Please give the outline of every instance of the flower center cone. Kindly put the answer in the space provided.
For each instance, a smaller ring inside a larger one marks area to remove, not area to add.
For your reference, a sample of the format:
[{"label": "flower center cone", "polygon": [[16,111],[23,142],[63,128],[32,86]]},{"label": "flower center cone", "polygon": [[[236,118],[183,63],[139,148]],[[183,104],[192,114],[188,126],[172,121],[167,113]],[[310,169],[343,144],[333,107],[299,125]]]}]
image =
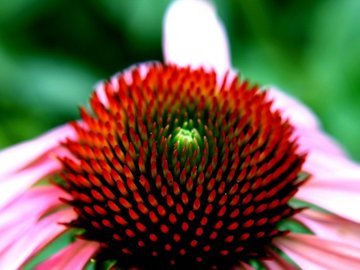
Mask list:
[{"label": "flower center cone", "polygon": [[282,118],[280,112],[272,110],[265,93],[236,77],[232,82],[217,82],[215,72],[157,64],[149,67],[144,76],[137,67],[130,74],[122,74],[106,83],[104,87],[108,104],[103,104],[96,93],[91,98],[92,113],[81,109],[83,124],[73,124],[80,138],[76,141],[69,140],[64,144],[72,154],[71,158],[62,158],[64,168],[60,185],[73,197],[67,203],[74,207],[78,217],[67,225],[80,229],[80,237],[102,243],[102,247],[97,256],[103,260],[111,260],[122,269],[229,269],[239,262],[268,256],[265,250],[274,238],[285,233],[278,229],[278,222],[292,216],[298,211],[288,204],[302,182],[299,176],[305,156],[297,153],[297,142],[292,139],[292,126]]}]

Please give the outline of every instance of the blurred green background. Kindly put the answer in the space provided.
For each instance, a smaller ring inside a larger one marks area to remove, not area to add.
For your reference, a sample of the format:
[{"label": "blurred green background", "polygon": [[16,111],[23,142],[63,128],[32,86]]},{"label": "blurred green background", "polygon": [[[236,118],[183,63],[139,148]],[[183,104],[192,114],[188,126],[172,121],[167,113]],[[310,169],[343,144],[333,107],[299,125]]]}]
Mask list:
[{"label": "blurred green background", "polygon": [[[86,103],[95,83],[137,62],[152,60],[162,60],[161,43],[161,30],[162,18],[169,0],[93,0],[81,1],[59,0],[14,0],[1,2],[0,10],[0,148],[28,139],[64,122],[78,118],[78,105]],[[228,31],[231,45],[233,65],[253,82],[277,85],[300,99],[315,111],[321,120],[325,129],[344,145],[353,158],[360,161],[359,125],[360,107],[360,0],[299,0],[295,1],[277,0],[216,0],[215,3]]]}]

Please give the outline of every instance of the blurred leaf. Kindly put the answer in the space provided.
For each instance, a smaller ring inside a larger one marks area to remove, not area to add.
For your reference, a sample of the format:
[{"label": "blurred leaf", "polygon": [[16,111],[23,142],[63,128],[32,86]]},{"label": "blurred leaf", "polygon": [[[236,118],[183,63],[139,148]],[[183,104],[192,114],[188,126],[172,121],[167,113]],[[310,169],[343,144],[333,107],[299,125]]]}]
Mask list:
[{"label": "blurred leaf", "polygon": [[100,79],[85,68],[80,66],[75,63],[63,59],[55,58],[46,58],[36,57],[24,61],[23,66],[24,71],[22,81],[22,90],[24,102],[39,105],[45,105],[53,111],[59,110],[66,111],[76,110],[77,107],[81,104],[86,104],[95,84]]},{"label": "blurred leaf", "polygon": [[[360,160],[360,149],[357,145],[358,137],[360,133],[360,125],[357,124],[360,117],[360,109],[359,105],[360,95],[360,26],[359,22],[360,6],[360,1],[354,0],[347,1],[328,1],[319,7],[317,19],[313,22],[312,35],[312,46],[309,48],[307,58],[308,73],[313,85],[312,98],[316,107],[318,107],[324,123],[327,130],[336,136],[346,147],[353,156]],[[326,99],[327,105],[322,104]]]},{"label": "blurred leaf", "polygon": [[162,29],[162,22],[166,7],[171,2],[168,0],[159,0],[155,3],[147,0],[125,1],[109,0],[104,0],[99,3],[109,16],[114,21],[127,31],[127,34],[131,36],[135,41],[132,45],[139,48],[146,46],[162,46],[157,42],[161,39]]},{"label": "blurred leaf", "polygon": [[15,20],[22,21],[26,19],[34,13],[39,9],[47,2],[50,2],[46,0],[38,1],[40,0],[13,0],[11,1],[3,1],[1,2],[0,13],[0,24],[5,24],[10,22],[11,21]]},{"label": "blurred leaf", "polygon": [[0,105],[0,120],[1,124],[0,139],[0,148],[38,135],[50,128],[69,120],[78,118],[78,106],[87,104],[94,85],[100,79],[85,67],[66,59],[52,56],[33,56],[29,58],[16,59],[0,48],[0,65],[3,69],[0,73],[0,92],[1,96]]}]

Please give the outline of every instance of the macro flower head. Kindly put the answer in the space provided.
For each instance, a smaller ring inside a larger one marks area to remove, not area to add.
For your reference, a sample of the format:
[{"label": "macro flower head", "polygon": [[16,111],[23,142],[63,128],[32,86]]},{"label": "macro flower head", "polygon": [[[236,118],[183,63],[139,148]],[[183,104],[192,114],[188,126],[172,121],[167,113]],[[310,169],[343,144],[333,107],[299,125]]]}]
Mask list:
[{"label": "macro flower head", "polygon": [[80,120],[66,124],[35,139],[0,151],[0,236],[0,269],[21,269],[58,237],[65,234],[73,235],[72,242],[38,264],[35,269],[82,269],[91,264],[100,269],[305,269],[360,269],[360,255],[359,234],[360,210],[355,207],[360,201],[360,166],[348,159],[341,147],[322,131],[316,117],[302,104],[273,87],[265,89],[243,79],[231,65],[226,33],[211,4],[203,0],[176,0],[168,8],[164,21],[164,63],[156,62],[138,64],[97,85],[90,99],[90,109],[80,108]]}]

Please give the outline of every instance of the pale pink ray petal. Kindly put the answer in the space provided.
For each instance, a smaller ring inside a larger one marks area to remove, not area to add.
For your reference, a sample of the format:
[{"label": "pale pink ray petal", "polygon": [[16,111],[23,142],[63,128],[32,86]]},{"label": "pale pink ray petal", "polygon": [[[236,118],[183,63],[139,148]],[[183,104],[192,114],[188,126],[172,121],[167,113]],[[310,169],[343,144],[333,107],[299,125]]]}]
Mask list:
[{"label": "pale pink ray petal", "polygon": [[332,214],[315,211],[311,209],[307,209],[297,214],[295,218],[303,224],[307,226],[310,230],[318,236],[325,239],[331,240],[338,241],[351,244],[356,246],[360,248],[360,223],[356,223]]},{"label": "pale pink ray petal", "polygon": [[298,270],[298,268],[286,260],[278,254],[270,249],[267,250],[267,251],[271,257],[271,259],[265,259],[261,260],[261,263],[267,268],[265,269],[274,270]]},{"label": "pale pink ray petal", "polygon": [[297,138],[299,143],[299,151],[310,153],[314,151],[322,152],[327,155],[341,156],[346,157],[347,155],[343,148],[332,138],[323,132],[322,131],[318,120],[311,110],[291,96],[286,94],[275,87],[270,87],[267,91],[267,96],[269,100],[273,100],[273,110],[279,110],[284,118],[289,119],[294,126],[295,130],[294,131],[293,138]]},{"label": "pale pink ray petal", "polygon": [[66,124],[54,129],[35,139],[15,145],[4,150],[0,151],[0,183],[5,176],[15,172],[24,168],[30,164],[50,150],[54,148],[59,146],[59,143],[67,138],[76,139],[77,135],[71,126],[72,125]]},{"label": "pale pink ray petal", "polygon": [[304,128],[295,126],[293,137],[298,139],[299,146],[299,150],[302,152],[310,153],[314,151],[322,152],[328,156],[335,156],[346,157],[347,155],[346,151],[331,137],[320,130]]},{"label": "pale pink ray petal", "polygon": [[0,243],[0,259],[1,257],[1,253],[6,249],[15,241],[28,230],[34,224],[34,220],[32,218],[32,220],[20,222],[13,225],[5,226],[0,229],[1,240]]},{"label": "pale pink ray petal", "polygon": [[23,170],[17,173],[6,176],[1,179],[0,184],[0,209],[12,200],[14,199],[29,188],[38,181],[51,174],[61,169],[61,163],[54,158],[52,159],[46,159],[40,163]]},{"label": "pale pink ray petal", "polygon": [[43,213],[56,206],[63,204],[59,199],[60,197],[65,198],[69,195],[55,186],[43,186],[30,189],[21,196],[9,204],[0,211],[0,229],[10,225],[11,227],[17,224],[22,223],[31,223],[32,220],[35,221],[40,218]]},{"label": "pale pink ray petal", "polygon": [[319,129],[320,125],[318,120],[314,114],[309,109],[294,98],[280,90],[275,87],[271,87],[267,89],[267,96],[269,100],[273,100],[273,109],[281,111],[284,118],[288,118],[295,127],[304,128],[315,130]]},{"label": "pale pink ray petal", "polygon": [[268,90],[268,98],[274,101],[273,108],[281,111],[285,117],[289,118],[291,123],[295,125],[294,137],[298,138],[300,150],[308,153],[303,169],[312,175],[309,181],[304,184],[296,195],[296,198],[315,204],[339,215],[360,223],[360,209],[352,206],[360,203],[360,198],[358,195],[360,191],[360,166],[346,158],[346,153],[336,141],[320,131],[320,126],[316,118],[311,111],[294,99],[273,87]]},{"label": "pale pink ray petal", "polygon": [[341,156],[332,156],[320,151],[312,151],[309,154],[303,168],[306,171],[310,172],[312,176],[309,181],[304,184],[296,195],[295,197],[317,205],[335,213],[340,216],[356,222],[360,222],[360,209],[354,206],[360,204],[360,196],[358,195],[360,192],[360,166],[354,162]]},{"label": "pale pink ray petal", "polygon": [[16,241],[0,253],[1,260],[0,261],[0,269],[18,269],[27,261],[39,251],[61,234],[65,232],[68,229],[64,226],[57,223],[60,222],[69,222],[76,216],[72,209],[65,209],[57,212],[51,215],[47,216],[41,220],[35,225],[17,238]]},{"label": "pale pink ray petal", "polygon": [[309,172],[317,179],[327,179],[331,180],[339,178],[343,178],[351,181],[358,182],[360,178],[360,165],[344,157],[339,155],[335,156],[322,151],[315,150],[309,153],[303,167],[304,170]]},{"label": "pale pink ray petal", "polygon": [[303,269],[310,269],[314,270],[319,269],[335,270],[342,269],[360,269],[360,248],[356,246],[351,245],[337,241],[333,241],[321,238],[317,236],[311,235],[297,234],[291,233],[285,236],[276,238],[273,243],[283,251]]},{"label": "pale pink ray petal", "polygon": [[360,208],[356,206],[360,205],[360,182],[346,179],[347,178],[322,179],[318,179],[315,177],[311,177],[299,190],[296,196],[296,198],[316,205],[334,213],[340,216],[355,222],[360,222]]},{"label": "pale pink ray petal", "polygon": [[46,212],[55,206],[59,205],[61,203],[58,196],[62,193],[56,188],[52,186],[50,187],[41,187],[35,188],[27,192],[15,200],[3,209],[0,211],[0,233],[1,237],[0,246],[0,253],[22,235],[35,226],[41,216]]},{"label": "pale pink ray petal", "polygon": [[37,270],[46,270],[50,269],[55,270],[79,270],[83,269],[88,262],[99,247],[98,243],[90,241],[86,241],[78,239],[73,243],[57,253],[50,258],[43,262],[34,269]]},{"label": "pale pink ray petal", "polygon": [[198,0],[178,0],[173,2],[167,11],[164,19],[163,38],[163,46],[164,58],[166,63],[174,63],[181,66],[203,67],[207,69],[215,69],[222,78],[226,71],[228,71],[231,67],[229,48],[226,32],[222,24],[217,15],[215,10],[210,1]]},{"label": "pale pink ray petal", "polygon": [[[53,208],[63,204],[59,199],[60,194],[56,188],[52,186],[47,187],[39,187],[27,192],[18,199],[13,202],[0,212],[0,233],[1,237],[0,246],[0,254],[12,244],[20,236],[28,232],[31,228],[37,224],[41,216]],[[51,190],[56,190],[56,192],[52,192]],[[30,194],[32,196],[26,196]]]}]

